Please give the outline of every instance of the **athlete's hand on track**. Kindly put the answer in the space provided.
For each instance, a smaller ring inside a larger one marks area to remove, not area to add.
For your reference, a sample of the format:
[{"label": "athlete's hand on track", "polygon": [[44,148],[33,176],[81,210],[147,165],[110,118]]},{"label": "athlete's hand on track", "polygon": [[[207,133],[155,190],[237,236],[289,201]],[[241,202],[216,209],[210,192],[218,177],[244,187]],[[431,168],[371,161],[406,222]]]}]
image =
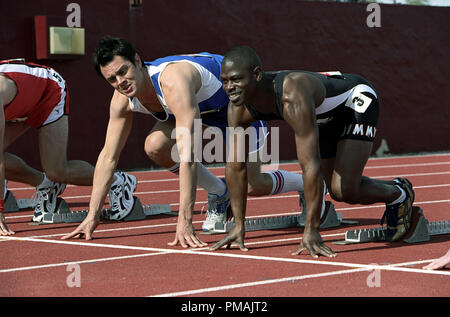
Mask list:
[{"label": "athlete's hand on track", "polygon": [[237,246],[239,247],[241,251],[248,251],[244,244],[245,229],[243,229],[244,227],[239,228],[235,226],[226,237],[215,244],[214,246],[210,247],[210,250],[216,250],[227,244],[227,248],[229,248],[232,246]]},{"label": "athlete's hand on track", "polygon": [[0,235],[2,236],[11,235],[15,234],[15,232],[9,229],[6,223],[5,218],[2,212],[0,212]]},{"label": "athlete's hand on track", "polygon": [[62,237],[63,240],[73,238],[81,238],[79,239],[85,238],[85,240],[93,240],[92,235],[95,229],[98,225],[100,221],[97,219],[87,216],[83,221],[75,230],[68,234]]},{"label": "athlete's hand on track", "polygon": [[195,230],[191,221],[185,220],[183,217],[179,216],[176,231],[175,240],[167,244],[171,246],[175,246],[179,243],[183,248],[192,247],[192,248],[203,247],[207,246],[207,243],[202,242],[195,234]]},{"label": "athlete's hand on track", "polygon": [[317,258],[321,255],[329,257],[334,257],[338,255],[330,248],[324,244],[322,239],[318,230],[314,229],[309,230],[304,232],[299,248],[291,255],[297,255],[306,249],[309,251],[312,257]]},{"label": "athlete's hand on track", "polygon": [[450,248],[447,253],[443,256],[437,259],[436,259],[427,265],[423,267],[423,269],[430,270],[435,270],[443,268],[450,264]]}]

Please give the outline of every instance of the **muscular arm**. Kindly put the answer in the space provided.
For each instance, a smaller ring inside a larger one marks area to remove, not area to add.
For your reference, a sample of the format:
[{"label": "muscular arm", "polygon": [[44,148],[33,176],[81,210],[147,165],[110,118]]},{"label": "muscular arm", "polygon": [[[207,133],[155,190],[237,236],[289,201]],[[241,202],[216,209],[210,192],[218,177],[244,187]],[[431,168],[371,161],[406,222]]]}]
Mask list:
[{"label": "muscular arm", "polygon": [[283,105],[284,117],[286,121],[293,129],[295,136],[297,156],[302,169],[302,175],[304,183],[304,190],[306,202],[306,215],[304,235],[299,249],[293,254],[297,254],[305,249],[309,250],[312,256],[316,257],[320,254],[327,256],[335,256],[335,254],[331,249],[324,245],[319,233],[320,221],[320,214],[322,205],[323,187],[323,178],[320,159],[318,130],[315,118],[315,108],[323,99],[325,95],[325,89],[319,81],[312,77],[295,75],[286,77],[283,88]]},{"label": "muscular arm", "polygon": [[128,105],[128,98],[115,91],[110,106],[110,116],[104,146],[98,157],[94,173],[93,185],[88,214],[81,224],[72,232],[62,237],[61,239],[67,239],[75,237],[85,237],[86,240],[92,240],[92,234],[100,221],[101,211],[108,191],[112,183],[114,174],[119,158],[121,152],[125,144],[131,129],[132,123],[132,113]]},{"label": "muscular arm", "polygon": [[247,168],[246,161],[248,157],[248,142],[245,142],[242,131],[249,127],[252,119],[245,107],[241,106],[240,107],[230,104],[228,108],[228,123],[230,130],[230,147],[232,150],[227,158],[226,171],[226,177],[227,183],[230,193],[231,205],[236,225],[243,225],[245,218],[248,183]]},{"label": "muscular arm", "polygon": [[132,113],[128,106],[128,98],[115,91],[110,106],[110,116],[106,134],[105,143],[98,157],[95,168],[91,198],[89,206],[89,214],[98,220],[107,194],[113,180],[113,176],[122,150],[130,133],[132,125]]},{"label": "muscular arm", "polygon": [[294,79],[287,77],[284,84],[283,103],[284,117],[286,122],[290,125],[294,132],[296,145],[296,151],[299,163],[302,169],[302,175],[304,183],[304,187],[307,210],[306,211],[306,221],[305,226],[311,226],[317,230],[320,225],[320,213],[322,200],[323,186],[323,177],[321,172],[320,161],[318,131],[315,118],[315,103],[313,95],[308,91],[312,89],[305,85],[306,79]]},{"label": "muscular arm", "polygon": [[195,204],[197,181],[197,165],[195,159],[195,149],[196,143],[200,141],[200,131],[195,131],[195,120],[200,118],[200,113],[195,94],[200,89],[202,84],[199,72],[190,63],[181,62],[171,64],[167,66],[161,75],[160,80],[164,96],[168,107],[176,118],[176,143],[180,159],[179,177],[180,181],[180,205],[175,240],[168,244],[173,246],[180,242],[182,247],[187,247],[187,244],[192,247],[202,247],[206,245],[196,236],[192,221],[194,205]]},{"label": "muscular arm", "polygon": [[246,161],[248,157],[248,142],[245,142],[245,147],[241,142],[245,141],[242,134],[240,134],[239,129],[243,130],[250,126],[251,122],[255,121],[251,116],[247,109],[243,106],[234,106],[230,103],[228,107],[228,123],[230,130],[229,141],[231,151],[227,155],[227,161],[225,174],[228,188],[230,193],[231,206],[235,225],[231,232],[223,239],[214,245],[210,250],[215,250],[225,245],[231,245],[232,241],[238,245],[241,251],[247,251],[244,245],[246,204],[247,200],[248,183],[247,168]]},{"label": "muscular arm", "polygon": [[201,83],[199,74],[192,66],[186,63],[176,63],[167,66],[161,76],[161,83],[163,92],[168,106],[174,115],[176,120],[176,141],[178,151],[180,158],[180,167],[179,171],[180,181],[180,205],[179,216],[184,218],[189,221],[192,221],[192,215],[195,201],[196,187],[197,182],[196,177],[196,166],[194,158],[195,144],[195,139],[201,137],[194,134],[194,119],[200,119],[199,108],[195,97],[195,93],[200,87]]}]

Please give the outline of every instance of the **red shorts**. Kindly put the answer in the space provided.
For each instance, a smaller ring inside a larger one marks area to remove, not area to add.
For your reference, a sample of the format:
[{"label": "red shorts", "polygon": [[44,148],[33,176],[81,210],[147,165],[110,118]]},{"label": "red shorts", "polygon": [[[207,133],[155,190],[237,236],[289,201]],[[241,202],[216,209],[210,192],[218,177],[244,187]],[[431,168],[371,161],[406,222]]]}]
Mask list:
[{"label": "red shorts", "polygon": [[0,62],[0,73],[15,82],[17,90],[16,95],[12,101],[4,107],[5,117],[5,121],[16,122],[20,122],[24,121],[29,125],[38,128],[54,122],[69,112],[69,93],[64,79],[55,71],[48,67],[29,63],[15,62]]}]

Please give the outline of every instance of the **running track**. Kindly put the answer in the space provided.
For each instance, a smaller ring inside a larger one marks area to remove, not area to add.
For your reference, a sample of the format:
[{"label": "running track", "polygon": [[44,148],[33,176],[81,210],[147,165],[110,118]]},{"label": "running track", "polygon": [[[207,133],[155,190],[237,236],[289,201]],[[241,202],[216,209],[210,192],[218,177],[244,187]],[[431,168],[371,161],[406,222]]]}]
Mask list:
[{"label": "running track", "polygon": [[[425,271],[420,268],[435,258],[442,256],[450,248],[449,235],[433,236],[428,243],[410,244],[401,242],[389,243],[371,243],[348,245],[333,245],[332,241],[342,240],[346,230],[364,227],[377,227],[384,210],[384,205],[355,206],[334,202],[337,211],[342,213],[344,219],[355,220],[360,223],[320,231],[324,241],[338,253],[338,257],[313,259],[309,254],[292,256],[300,241],[303,229],[266,230],[246,233],[246,242],[249,252],[242,252],[237,249],[213,251],[202,249],[186,249],[166,245],[175,238],[176,216],[162,215],[148,217],[144,220],[129,222],[101,222],[94,234],[94,240],[60,240],[61,236],[73,230],[78,224],[30,225],[32,210],[7,213],[5,219],[16,235],[0,239],[2,254],[0,258],[0,297],[70,296],[81,297],[145,297],[149,296],[218,297],[304,297],[341,296],[388,297],[395,296],[448,297],[450,293],[450,271],[446,269],[437,271]],[[415,205],[422,208],[427,219],[433,221],[450,219],[450,154],[406,156],[370,159],[364,175],[382,179],[391,179],[397,176],[405,176],[414,184],[416,195]],[[143,204],[170,203],[173,212],[178,210],[178,179],[166,171],[131,172],[138,177],[139,183],[135,194]],[[281,195],[249,198],[247,218],[255,217],[294,214],[298,213],[298,197],[293,192]],[[91,187],[68,186],[62,196],[73,210],[87,209]],[[200,211],[207,204],[207,193],[198,188],[194,219],[195,228],[200,230],[205,214]],[[19,183],[9,182],[8,187],[17,198],[31,198],[34,188]],[[224,235],[199,235],[201,239],[211,245]],[[297,164],[282,164],[284,170],[298,171]],[[224,168],[212,168],[212,172],[221,177],[224,173]],[[80,287],[69,285],[71,281],[80,281]]]}]

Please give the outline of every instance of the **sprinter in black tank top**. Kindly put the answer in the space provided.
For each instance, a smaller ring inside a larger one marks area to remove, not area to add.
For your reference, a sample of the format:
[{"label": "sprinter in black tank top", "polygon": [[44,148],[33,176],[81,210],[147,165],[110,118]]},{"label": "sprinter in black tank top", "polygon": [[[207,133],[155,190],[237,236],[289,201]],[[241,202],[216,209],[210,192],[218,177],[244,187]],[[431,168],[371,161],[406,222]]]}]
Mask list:
[{"label": "sprinter in black tank top", "polygon": [[[227,53],[222,63],[221,77],[223,82],[223,87],[229,98],[228,118],[230,128],[247,127],[255,120],[283,119],[290,125],[295,135],[297,157],[302,170],[306,202],[306,217],[304,233],[299,247],[293,254],[299,254],[306,248],[314,258],[320,255],[332,257],[337,254],[323,243],[319,230],[324,178],[332,199],[352,204],[372,204],[380,202],[386,203],[386,210],[382,217],[382,222],[387,219],[387,239],[394,241],[404,236],[410,226],[412,205],[414,200],[414,192],[411,184],[406,178],[398,178],[391,181],[376,180],[361,175],[371,153],[378,118],[379,106],[377,95],[371,84],[359,75],[334,73],[317,73],[302,71],[283,71],[267,73],[263,71],[261,62],[255,51],[249,47],[241,46],[234,48]],[[235,226],[227,236],[211,248],[216,249],[234,242],[244,251],[244,226],[246,203],[246,163],[237,161],[239,148],[235,147],[235,156],[228,159],[225,179],[233,181],[233,186],[229,186]]]}]

